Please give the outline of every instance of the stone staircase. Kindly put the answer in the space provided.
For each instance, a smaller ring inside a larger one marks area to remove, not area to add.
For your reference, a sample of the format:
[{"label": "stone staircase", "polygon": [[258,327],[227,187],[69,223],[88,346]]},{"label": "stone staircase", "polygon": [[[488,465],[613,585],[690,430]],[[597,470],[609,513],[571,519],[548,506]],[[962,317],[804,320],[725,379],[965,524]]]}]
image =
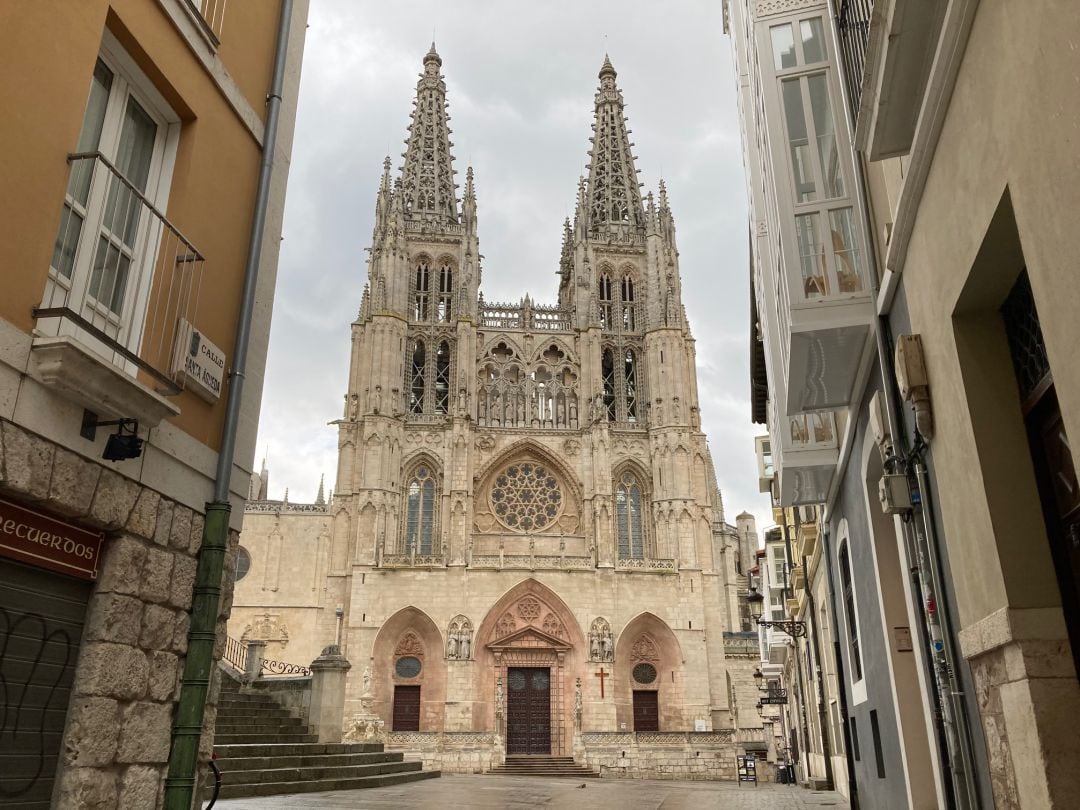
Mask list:
[{"label": "stone staircase", "polygon": [[507,755],[503,765],[492,766],[489,773],[499,775],[599,778],[599,772],[578,763],[571,757],[535,755]]},{"label": "stone staircase", "polygon": [[384,752],[382,744],[322,743],[295,717],[267,696],[240,692],[238,683],[224,676],[218,708],[214,749],[222,777],[221,799],[378,787],[440,776],[440,771],[423,771],[421,762],[403,762],[403,754]]}]

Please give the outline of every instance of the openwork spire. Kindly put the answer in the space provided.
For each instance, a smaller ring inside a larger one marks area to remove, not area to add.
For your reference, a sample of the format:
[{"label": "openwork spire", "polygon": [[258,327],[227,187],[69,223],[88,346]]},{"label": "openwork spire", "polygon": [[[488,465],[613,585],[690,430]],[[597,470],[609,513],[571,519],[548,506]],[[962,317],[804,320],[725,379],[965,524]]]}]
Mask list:
[{"label": "openwork spire", "polygon": [[433,44],[423,61],[424,70],[417,84],[417,94],[411,118],[401,182],[402,203],[406,220],[432,220],[445,224],[458,222],[458,210],[454,182],[446,97],[446,86],[440,71],[442,61]]},{"label": "openwork spire", "polygon": [[624,116],[624,102],[615,82],[617,73],[606,55],[599,74],[600,86],[595,97],[595,120],[593,127],[592,148],[589,152],[590,159],[586,214],[586,230],[590,233],[624,234],[631,229],[644,228],[645,221],[642,203],[626,120]]}]

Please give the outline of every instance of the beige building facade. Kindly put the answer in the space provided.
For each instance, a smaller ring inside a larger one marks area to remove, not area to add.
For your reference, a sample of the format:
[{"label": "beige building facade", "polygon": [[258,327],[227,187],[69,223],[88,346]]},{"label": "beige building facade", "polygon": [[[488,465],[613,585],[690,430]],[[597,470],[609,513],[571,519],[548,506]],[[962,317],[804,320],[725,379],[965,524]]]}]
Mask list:
[{"label": "beige building facade", "polygon": [[[227,4],[210,0],[92,0],[0,4],[0,27],[8,38],[0,63],[10,80],[0,87],[3,211],[7,237],[0,248],[0,670],[4,705],[0,727],[0,805],[22,808],[155,808],[165,803],[169,776],[181,806],[212,746],[216,691],[195,669],[210,670],[216,630],[224,641],[236,545],[251,471],[307,15],[307,1]],[[250,328],[246,367],[248,398],[239,398],[229,371],[246,366],[235,348],[244,324]],[[236,505],[207,542],[208,502]],[[276,64],[282,69],[273,129],[267,101]],[[253,283],[257,307],[249,320],[241,315],[245,278]],[[179,706],[191,688],[185,734],[173,735]],[[195,591],[200,570],[215,591],[213,604]],[[262,207],[257,198],[264,155],[271,166]],[[266,228],[252,235],[261,208]],[[192,621],[205,624],[193,640]]]},{"label": "beige building facade", "polygon": [[[359,316],[352,326],[352,359],[339,432],[338,478],[330,500],[305,506],[266,500],[249,505],[242,544],[251,568],[239,582],[230,635],[267,638],[267,656],[304,664],[337,640],[351,662],[343,723],[374,714],[390,734],[390,744],[424,746],[426,735],[441,735],[443,748],[474,744],[484,764],[515,752],[571,756],[617,770],[659,773],[660,765],[610,752],[650,744],[647,734],[670,735],[682,769],[693,756],[689,734],[710,752],[699,765],[702,775],[732,775],[739,735],[760,736],[760,719],[749,706],[735,707],[754,667],[739,632],[746,584],[737,573],[741,538],[756,537],[751,519],[727,525],[699,413],[694,342],[683,308],[674,221],[665,188],[641,198],[615,69],[606,61],[599,74],[589,173],[579,181],[574,221],[564,223],[557,303],[490,303],[483,298],[476,187],[470,167],[460,202],[455,193],[441,58],[433,49],[424,57],[402,173],[392,182],[388,158],[377,197],[375,230]],[[443,754],[441,766],[471,768]]]}]

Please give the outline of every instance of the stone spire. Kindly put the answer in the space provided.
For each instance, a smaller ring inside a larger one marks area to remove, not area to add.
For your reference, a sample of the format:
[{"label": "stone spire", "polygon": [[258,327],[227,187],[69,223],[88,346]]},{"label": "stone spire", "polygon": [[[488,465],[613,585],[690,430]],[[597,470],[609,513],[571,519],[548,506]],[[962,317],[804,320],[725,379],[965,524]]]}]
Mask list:
[{"label": "stone spire", "polygon": [[473,230],[475,230],[476,218],[476,200],[474,184],[473,168],[470,165],[467,169],[465,190],[462,202],[462,217],[464,222]]},{"label": "stone spire", "polygon": [[617,73],[607,56],[599,73],[600,86],[595,97],[595,118],[591,143],[585,227],[589,234],[625,235],[629,230],[643,229],[645,221],[641,195],[632,153],[622,95],[615,83]]},{"label": "stone spire", "polygon": [[325,476],[321,474],[317,494],[315,500],[315,505],[325,505],[326,501],[324,493],[324,480]]},{"label": "stone spire", "polygon": [[441,224],[449,224],[458,222],[458,211],[450,142],[445,82],[440,72],[442,61],[433,44],[423,60],[424,70],[419,79],[409,131],[401,178],[401,192],[404,213],[408,221],[434,221]]},{"label": "stone spire", "polygon": [[383,163],[383,171],[377,195],[375,223],[375,234],[377,239],[384,229],[389,216],[391,201],[391,185],[390,181],[391,159],[387,155]]}]

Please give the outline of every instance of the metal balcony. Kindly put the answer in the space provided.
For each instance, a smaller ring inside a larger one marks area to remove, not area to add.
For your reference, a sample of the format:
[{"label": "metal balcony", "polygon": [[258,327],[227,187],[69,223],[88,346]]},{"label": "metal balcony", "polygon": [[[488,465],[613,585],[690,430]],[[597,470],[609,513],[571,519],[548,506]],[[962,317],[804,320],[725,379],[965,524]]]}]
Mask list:
[{"label": "metal balcony", "polygon": [[177,394],[184,388],[172,368],[186,324],[195,322],[204,262],[203,254],[167,218],[98,151],[69,155],[69,179],[42,305],[32,311],[36,320],[34,354],[43,381],[98,412],[140,418],[149,426],[179,409],[161,398]]}]

